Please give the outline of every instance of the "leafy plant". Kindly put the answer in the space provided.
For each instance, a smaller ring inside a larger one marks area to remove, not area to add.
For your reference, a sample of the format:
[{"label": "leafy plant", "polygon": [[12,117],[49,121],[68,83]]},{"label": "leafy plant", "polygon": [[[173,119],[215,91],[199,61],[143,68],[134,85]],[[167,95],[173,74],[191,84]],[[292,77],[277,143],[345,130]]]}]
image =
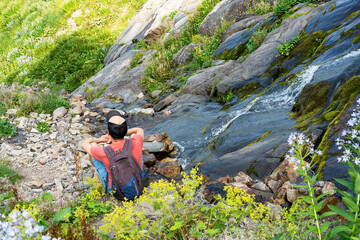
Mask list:
[{"label": "leafy plant", "polygon": [[347,124],[354,129],[350,130],[344,130],[342,134],[345,138],[341,139],[339,137],[336,141],[340,148],[344,149],[343,156],[338,157],[338,161],[346,164],[349,168],[348,173],[350,177],[349,181],[344,179],[335,179],[338,183],[347,188],[349,192],[338,189],[337,191],[342,195],[342,200],[347,207],[348,211],[335,206],[328,206],[335,213],[345,218],[348,222],[342,225],[334,227],[326,237],[331,238],[337,233],[342,239],[359,239],[360,233],[360,218],[359,214],[360,212],[359,208],[360,204],[360,149],[359,145],[360,137],[360,100],[357,101],[357,106],[352,115],[352,117]]},{"label": "leafy plant", "polygon": [[3,159],[0,158],[0,179],[6,177],[12,182],[10,183],[14,183],[19,179],[21,179],[21,176],[17,173],[13,171],[13,170],[9,168],[9,166],[8,162]]},{"label": "leafy plant", "polygon": [[289,56],[290,55],[290,51],[294,48],[296,44],[300,39],[301,38],[300,35],[295,37],[294,37],[289,41],[279,45],[277,48],[277,49],[281,54],[281,55],[285,56]]},{"label": "leafy plant", "polygon": [[40,132],[44,133],[50,130],[50,127],[48,123],[44,121],[41,121],[37,123],[37,125],[36,129]]},{"label": "leafy plant", "polygon": [[273,11],[274,10],[274,6],[272,4],[265,0],[261,0],[257,1],[254,1],[250,2],[247,11],[246,9],[246,13],[248,13],[258,15],[263,15]]},{"label": "leafy plant", "polygon": [[275,15],[279,17],[285,14],[294,6],[301,3],[310,2],[319,2],[323,0],[280,0],[276,6],[274,11]]},{"label": "leafy plant", "polygon": [[326,212],[319,217],[318,213],[327,199],[323,199],[326,195],[330,194],[330,191],[315,197],[315,189],[314,184],[317,179],[318,174],[312,177],[309,175],[309,171],[313,165],[313,160],[309,164],[304,160],[308,158],[312,160],[316,157],[317,154],[321,154],[322,151],[314,150],[314,145],[309,141],[311,140],[305,138],[304,134],[292,133],[288,140],[290,147],[289,154],[285,157],[290,159],[290,162],[294,163],[294,169],[297,169],[297,173],[304,178],[306,185],[296,185],[293,187],[307,189],[309,196],[300,196],[301,199],[309,205],[309,210],[305,212],[301,212],[296,214],[310,217],[314,220],[315,226],[311,224],[307,226],[308,230],[303,234],[306,235],[311,232],[317,234],[318,239],[322,239],[322,235],[330,226],[332,222],[322,222],[320,227],[320,219],[335,214],[331,212]]},{"label": "leafy plant", "polygon": [[13,136],[15,134],[16,130],[14,126],[12,126],[10,122],[6,119],[0,119],[0,137],[11,136]]}]

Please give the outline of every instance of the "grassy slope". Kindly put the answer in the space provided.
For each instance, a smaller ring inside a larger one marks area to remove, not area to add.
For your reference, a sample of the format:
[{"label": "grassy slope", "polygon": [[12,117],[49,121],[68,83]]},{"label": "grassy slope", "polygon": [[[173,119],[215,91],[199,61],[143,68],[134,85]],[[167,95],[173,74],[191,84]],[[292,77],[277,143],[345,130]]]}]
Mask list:
[{"label": "grassy slope", "polygon": [[60,85],[71,91],[75,89],[88,78],[101,69],[103,60],[110,46],[127,26],[129,21],[146,0],[135,1],[131,0],[51,0],[47,1],[39,0],[1,0],[0,5],[0,82],[10,83],[15,81],[27,84],[40,79],[44,79],[55,85]]}]

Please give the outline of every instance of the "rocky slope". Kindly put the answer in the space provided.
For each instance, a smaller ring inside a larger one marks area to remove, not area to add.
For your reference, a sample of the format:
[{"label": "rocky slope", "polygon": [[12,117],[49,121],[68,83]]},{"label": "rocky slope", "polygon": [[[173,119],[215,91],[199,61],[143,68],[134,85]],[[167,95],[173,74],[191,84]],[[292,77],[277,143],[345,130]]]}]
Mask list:
[{"label": "rocky slope", "polygon": [[[181,161],[190,167],[199,162],[204,163],[201,168],[203,173],[215,178],[229,174],[234,176],[241,170],[260,178],[270,173],[282,160],[287,148],[285,143],[288,135],[297,129],[306,132],[323,151],[324,157],[317,159],[320,168],[324,170],[325,179],[341,177],[343,173],[331,171],[337,167],[333,139],[343,127],[342,122],[335,120],[343,117],[346,110],[360,92],[359,75],[360,43],[359,38],[360,12],[360,2],[349,0],[324,1],[313,4],[305,3],[293,7],[286,16],[277,17],[272,13],[261,16],[245,13],[248,6],[247,1],[220,1],[199,26],[199,34],[210,35],[221,25],[221,18],[233,22],[220,37],[221,44],[214,52],[213,59],[217,59],[208,67],[204,66],[195,71],[186,71],[187,64],[191,63],[191,54],[198,46],[195,42],[180,50],[173,60],[174,78],[169,80],[164,89],[146,94],[141,83],[148,65],[152,61],[154,50],[148,51],[135,68],[129,70],[130,63],[138,51],[133,49],[138,41],[142,39],[150,44],[160,37],[163,41],[181,31],[185,24],[184,12],[191,13],[199,2],[195,1],[178,7],[178,1],[151,0],[142,10],[113,46],[109,52],[103,69],[72,94],[87,96],[86,88],[92,87],[96,89],[105,88],[101,95],[93,101],[94,104],[105,103],[108,107],[121,109],[153,106],[155,113],[154,119],[148,119],[139,123],[149,132],[165,131],[182,149]],[[264,30],[268,33],[257,49],[250,53],[243,50],[256,33]],[[281,54],[277,49],[279,45],[287,43],[296,36],[300,36],[290,52]],[[223,103],[213,102],[211,98],[228,95],[230,90],[236,96],[223,107]],[[177,79],[179,72],[190,76],[180,89],[172,84]],[[178,9],[173,21],[159,21],[159,17]],[[249,145],[260,137],[261,141]],[[167,27],[166,33],[161,31]]]}]

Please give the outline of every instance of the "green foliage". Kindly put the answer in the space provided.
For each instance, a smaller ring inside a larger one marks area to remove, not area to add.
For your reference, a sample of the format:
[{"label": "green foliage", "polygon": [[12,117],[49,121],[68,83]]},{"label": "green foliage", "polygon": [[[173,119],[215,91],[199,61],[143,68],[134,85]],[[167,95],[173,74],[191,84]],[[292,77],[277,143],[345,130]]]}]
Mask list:
[{"label": "green foliage", "polygon": [[[21,179],[21,176],[17,173],[10,169],[9,166],[8,162],[3,159],[0,158],[0,178],[8,177],[12,184],[13,182],[13,184],[19,179]],[[5,195],[3,195],[2,198],[5,198]],[[2,201],[6,199],[1,200],[0,198],[1,202]]]},{"label": "green foliage", "polygon": [[142,51],[141,51],[137,53],[136,54],[132,60],[130,64],[130,69],[132,69],[136,67],[137,65],[138,67],[138,64],[139,60],[143,57],[145,53]]},{"label": "green foliage", "polygon": [[59,98],[56,93],[48,91],[49,92],[42,92],[36,93],[23,90],[21,88],[13,91],[8,90],[0,91],[0,113],[12,108],[18,109],[17,116],[27,116],[31,112],[41,113],[43,112],[49,114],[59,107],[63,107],[68,108],[70,107],[69,100],[64,98]]},{"label": "green foliage", "polygon": [[258,28],[252,35],[247,44],[246,45],[247,51],[248,49],[247,53],[250,54],[256,50],[261,44],[267,35],[268,34],[267,30],[262,28]]},{"label": "green foliage", "polygon": [[[131,18],[146,1],[142,0],[137,1],[121,0],[108,1],[100,0],[87,0],[81,1],[77,0],[53,1],[33,0],[5,0],[1,2],[0,21],[0,67],[0,82],[5,81],[9,83],[16,81],[20,83],[30,83],[37,79],[41,79],[61,85],[67,90],[72,91],[101,68],[105,56],[110,46],[118,36],[127,26]],[[76,16],[72,15],[76,10]]]},{"label": "green foliage", "polygon": [[289,56],[291,51],[299,41],[301,37],[300,38],[300,34],[299,36],[294,37],[289,41],[279,45],[277,48],[277,49],[281,54],[281,55],[285,56]]},{"label": "green foliage", "polygon": [[217,93],[217,94],[214,98],[213,96],[214,100],[219,101],[225,103],[229,102],[233,97],[235,95],[231,92],[233,91],[231,89],[229,92],[225,94]]},{"label": "green foliage", "polygon": [[172,20],[174,19],[178,11],[176,10],[172,12],[169,14],[169,19]]},{"label": "green foliage", "polygon": [[294,6],[301,3],[310,2],[310,3],[315,2],[319,2],[323,0],[280,0],[276,6],[275,11],[274,10],[275,15],[279,17],[289,12],[290,9]]},{"label": "green foliage", "polygon": [[265,0],[256,0],[258,1],[253,1],[249,3],[248,10],[247,8],[246,13],[258,15],[263,15],[273,11],[274,10],[274,6],[272,4]]},{"label": "green foliage", "polygon": [[13,136],[15,134],[16,130],[14,126],[12,126],[10,122],[6,119],[0,119],[0,137]]},{"label": "green foliage", "polygon": [[[151,46],[148,47],[157,50],[152,59],[152,63],[147,66],[143,79],[141,80],[141,84],[144,88],[146,92],[151,92],[159,89],[163,89],[167,80],[171,79],[174,74],[172,71],[172,60],[176,53],[183,47],[189,45],[192,41],[194,36],[198,34],[199,27],[202,21],[220,0],[204,0],[192,17],[189,20],[183,31],[178,35],[169,37],[164,40],[160,40]],[[210,59],[213,52],[220,43],[219,39],[221,34],[224,29],[222,28],[215,36],[209,37],[204,37],[202,40],[205,46],[201,46],[196,50],[199,55],[194,59],[193,68],[197,68],[200,66],[208,67],[211,63]]]},{"label": "green foliage", "polygon": [[41,121],[37,123],[36,129],[40,132],[44,133],[50,130],[50,127],[48,123],[43,121]]},{"label": "green foliage", "polygon": [[356,33],[356,35],[354,39],[353,38],[353,43],[355,43],[355,44],[359,42],[360,40],[360,33],[358,33],[360,32]]}]

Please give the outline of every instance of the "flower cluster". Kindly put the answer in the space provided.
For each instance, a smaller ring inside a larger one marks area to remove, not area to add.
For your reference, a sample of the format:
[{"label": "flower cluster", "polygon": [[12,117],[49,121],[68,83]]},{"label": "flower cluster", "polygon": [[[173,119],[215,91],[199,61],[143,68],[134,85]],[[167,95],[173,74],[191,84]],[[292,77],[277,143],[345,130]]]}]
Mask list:
[{"label": "flower cluster", "polygon": [[338,161],[341,162],[345,162],[352,161],[356,164],[354,165],[360,166],[360,160],[359,155],[360,147],[359,143],[360,139],[360,98],[359,100],[358,98],[356,107],[351,115],[351,119],[347,122],[347,125],[352,128],[351,130],[347,129],[342,131],[342,138],[337,138],[336,141],[336,146],[337,144],[339,150],[344,149],[343,154],[342,156],[338,157]]},{"label": "flower cluster", "polygon": [[305,170],[310,168],[310,164],[304,161],[303,160],[309,156],[314,157],[314,155],[322,155],[322,152],[319,150],[315,150],[314,148],[314,144],[308,138],[307,139],[303,133],[291,133],[288,139],[288,143],[290,147],[289,151],[288,152],[285,157],[287,159],[291,162],[295,163],[294,168],[296,171],[300,166],[305,172]]},{"label": "flower cluster", "polygon": [[[51,238],[48,234],[44,236],[41,234],[45,227],[37,225],[35,220],[30,216],[30,212],[26,211],[28,210],[19,211],[16,210],[8,215],[7,221],[0,220],[0,238],[6,240],[18,240],[27,239],[56,240],[60,240],[60,238],[56,239],[57,238]],[[5,219],[4,214],[0,218]]]}]

